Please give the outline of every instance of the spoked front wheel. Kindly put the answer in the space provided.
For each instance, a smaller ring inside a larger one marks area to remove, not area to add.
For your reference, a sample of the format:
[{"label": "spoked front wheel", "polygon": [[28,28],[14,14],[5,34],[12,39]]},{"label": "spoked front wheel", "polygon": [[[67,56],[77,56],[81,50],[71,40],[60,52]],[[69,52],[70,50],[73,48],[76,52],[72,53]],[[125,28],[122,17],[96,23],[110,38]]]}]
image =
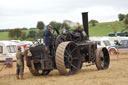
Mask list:
[{"label": "spoked front wheel", "polygon": [[105,47],[103,48],[98,48],[96,51],[96,63],[95,61],[97,69],[100,70],[107,69],[108,68],[110,63],[110,59],[108,51]]},{"label": "spoked front wheel", "polygon": [[34,76],[47,75],[49,74],[51,70],[45,70],[38,68],[40,67],[40,63],[33,63],[33,61],[31,61],[32,66],[31,64],[32,67],[28,67],[30,71]]}]

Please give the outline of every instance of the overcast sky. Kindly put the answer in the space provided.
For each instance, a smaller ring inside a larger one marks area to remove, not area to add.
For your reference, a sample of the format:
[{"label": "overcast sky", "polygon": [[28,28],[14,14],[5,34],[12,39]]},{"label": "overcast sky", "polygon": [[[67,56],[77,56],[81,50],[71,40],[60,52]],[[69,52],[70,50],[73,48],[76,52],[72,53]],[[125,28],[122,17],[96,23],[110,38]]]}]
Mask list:
[{"label": "overcast sky", "polygon": [[25,27],[29,28],[32,27],[36,27],[37,21],[43,21],[46,25],[51,21],[56,21],[61,22],[64,20],[70,20],[74,22],[77,22],[82,23],[82,19],[81,14],[83,12],[89,12],[89,20],[91,19],[95,19],[99,21],[100,22],[107,22],[114,21],[118,20],[118,14],[120,13],[124,13],[124,14],[128,13],[128,0],[0,0],[0,29],[5,28],[10,28]]}]

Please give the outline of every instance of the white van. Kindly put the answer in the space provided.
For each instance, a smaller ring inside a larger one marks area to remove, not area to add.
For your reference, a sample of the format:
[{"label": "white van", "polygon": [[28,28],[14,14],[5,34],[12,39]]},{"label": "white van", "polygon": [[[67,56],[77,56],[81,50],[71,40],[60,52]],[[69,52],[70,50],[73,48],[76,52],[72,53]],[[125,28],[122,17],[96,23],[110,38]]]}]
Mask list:
[{"label": "white van", "polygon": [[108,50],[108,48],[111,44],[111,43],[108,38],[109,37],[90,37],[90,40],[99,42],[98,47],[106,47]]},{"label": "white van", "polygon": [[12,58],[14,62],[16,60],[16,56],[17,48],[16,44],[14,42],[6,41],[0,41],[0,61],[4,61],[3,62],[7,59],[5,58]]}]

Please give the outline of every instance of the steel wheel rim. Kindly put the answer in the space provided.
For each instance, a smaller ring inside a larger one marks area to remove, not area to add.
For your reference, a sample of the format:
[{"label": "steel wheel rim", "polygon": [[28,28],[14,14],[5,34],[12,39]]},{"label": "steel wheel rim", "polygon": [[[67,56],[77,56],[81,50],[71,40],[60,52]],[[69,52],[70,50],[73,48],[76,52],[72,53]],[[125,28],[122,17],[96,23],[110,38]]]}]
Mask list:
[{"label": "steel wheel rim", "polygon": [[103,68],[104,66],[104,55],[102,50],[99,55],[100,59],[100,63]]},{"label": "steel wheel rim", "polygon": [[66,47],[64,55],[64,59],[65,65],[69,74],[73,74],[77,72],[80,68],[80,59],[79,54],[80,56],[78,47],[74,44],[70,44]]},{"label": "steel wheel rim", "polygon": [[104,69],[108,68],[109,64],[107,54],[106,56],[103,50],[101,50],[99,54],[100,61],[99,59],[99,61],[101,65],[102,69]]}]

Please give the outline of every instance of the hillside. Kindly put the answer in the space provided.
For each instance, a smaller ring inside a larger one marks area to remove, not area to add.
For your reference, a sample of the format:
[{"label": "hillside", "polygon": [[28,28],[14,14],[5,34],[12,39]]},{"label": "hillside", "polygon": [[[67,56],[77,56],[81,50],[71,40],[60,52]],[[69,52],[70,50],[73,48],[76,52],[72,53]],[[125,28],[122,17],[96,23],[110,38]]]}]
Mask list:
[{"label": "hillside", "polygon": [[123,30],[124,28],[125,30],[125,26],[123,22],[119,22],[118,21],[114,22],[109,22],[101,23],[97,23],[95,27],[91,27],[93,26],[89,25],[89,35],[92,36],[108,36],[109,33],[114,32],[119,32]]},{"label": "hillside", "polygon": [[[124,26],[123,22],[119,22],[118,21],[114,22],[107,22],[101,23],[97,23],[95,27],[91,27],[93,26],[89,25],[89,35],[92,36],[106,36],[110,33],[115,31],[119,32],[123,30],[125,28],[125,24]],[[8,36],[8,32],[0,32],[0,40],[8,40],[9,39]],[[27,34],[29,30],[26,30]]]}]

